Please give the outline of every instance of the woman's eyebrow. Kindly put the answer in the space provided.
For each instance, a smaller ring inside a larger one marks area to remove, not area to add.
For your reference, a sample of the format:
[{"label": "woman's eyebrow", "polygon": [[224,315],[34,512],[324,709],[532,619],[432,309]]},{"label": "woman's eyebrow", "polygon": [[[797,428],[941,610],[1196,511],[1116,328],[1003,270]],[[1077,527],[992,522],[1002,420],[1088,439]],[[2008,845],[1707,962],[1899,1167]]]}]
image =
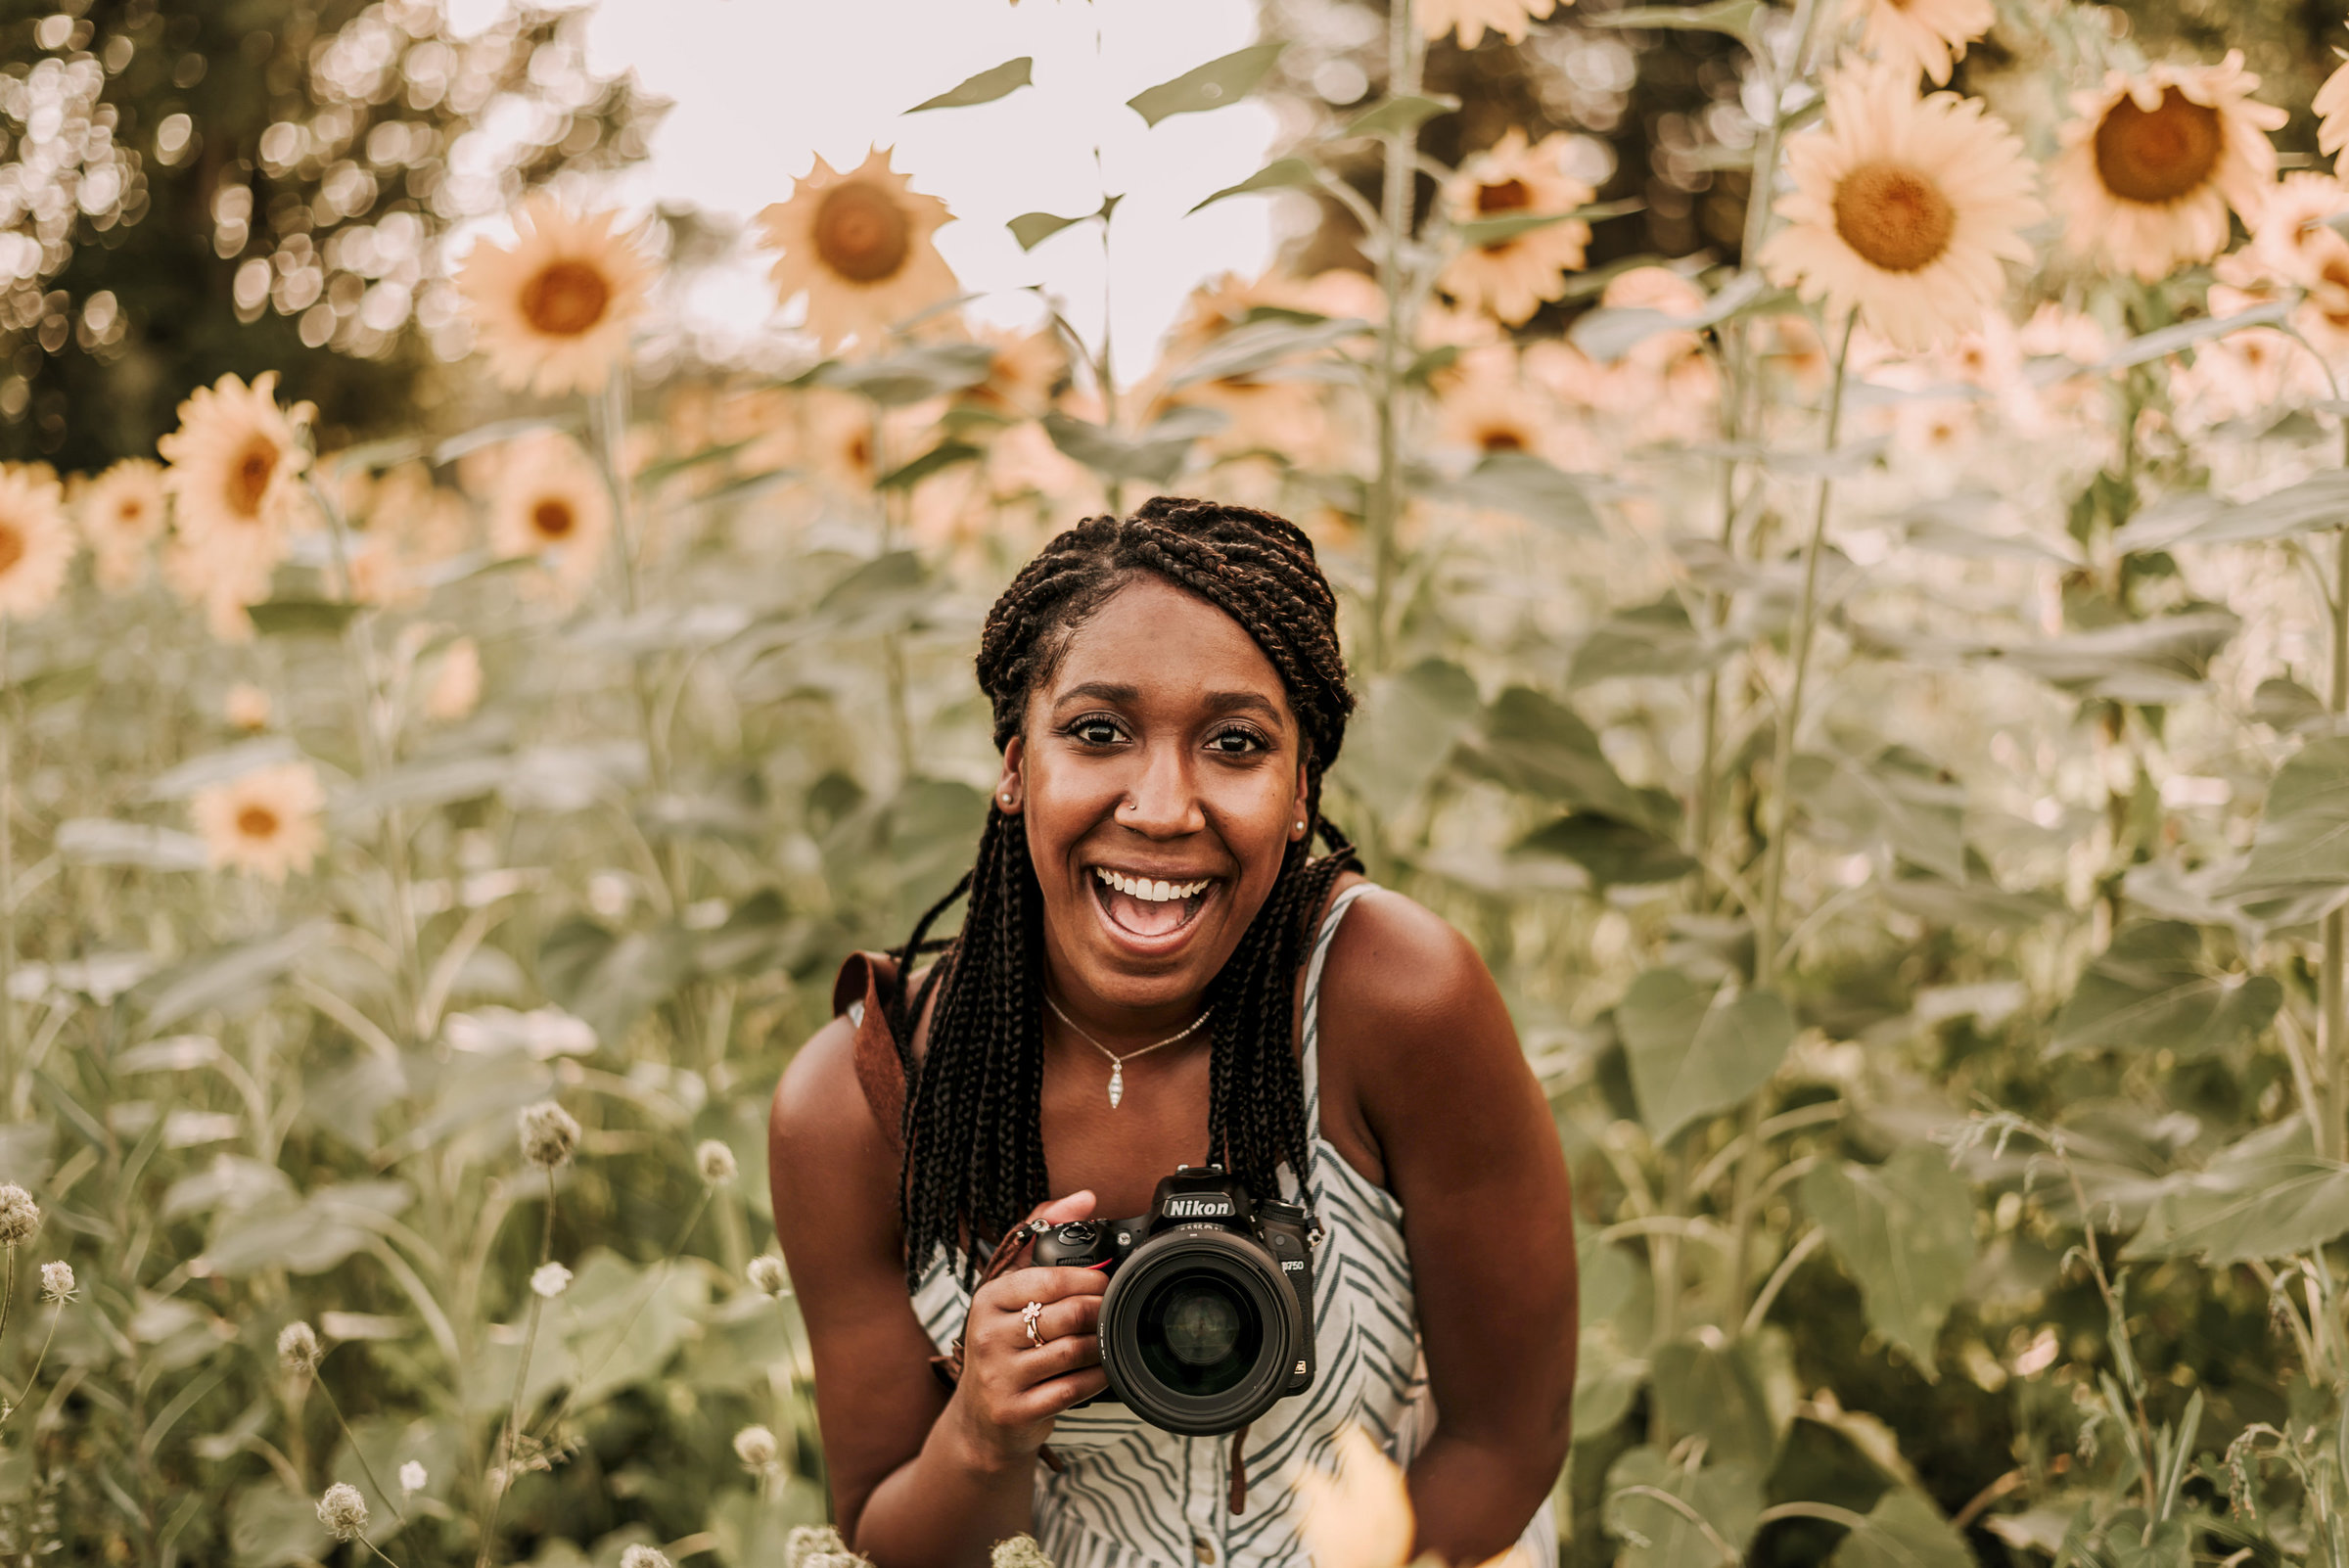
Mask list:
[{"label": "woman's eyebrow", "polygon": [[1251,691],[1226,691],[1207,694],[1206,705],[1210,711],[1219,715],[1244,711],[1259,713],[1267,719],[1277,722],[1281,716],[1278,709],[1262,695]]},{"label": "woman's eyebrow", "polygon": [[[1203,700],[1209,712],[1220,715],[1241,712],[1256,712],[1276,724],[1281,718],[1280,710],[1262,694],[1246,689],[1207,693]],[[1131,684],[1089,680],[1057,693],[1053,700],[1055,707],[1077,700],[1088,700],[1130,705],[1140,698],[1140,687]]]},{"label": "woman's eyebrow", "polygon": [[1120,704],[1128,704],[1139,698],[1139,687],[1129,684],[1093,681],[1079,684],[1057,694],[1054,699],[1055,707],[1080,698]]}]

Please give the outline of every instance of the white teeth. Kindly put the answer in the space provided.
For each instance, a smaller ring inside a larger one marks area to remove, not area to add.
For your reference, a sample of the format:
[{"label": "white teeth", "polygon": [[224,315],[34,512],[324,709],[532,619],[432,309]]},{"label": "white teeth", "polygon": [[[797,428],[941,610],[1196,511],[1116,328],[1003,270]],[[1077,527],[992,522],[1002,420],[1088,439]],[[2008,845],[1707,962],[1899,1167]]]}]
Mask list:
[{"label": "white teeth", "polygon": [[1173,885],[1167,881],[1130,878],[1105,867],[1096,866],[1096,875],[1100,880],[1118,891],[1135,899],[1154,901],[1188,899],[1205,891],[1210,885],[1212,878]]}]

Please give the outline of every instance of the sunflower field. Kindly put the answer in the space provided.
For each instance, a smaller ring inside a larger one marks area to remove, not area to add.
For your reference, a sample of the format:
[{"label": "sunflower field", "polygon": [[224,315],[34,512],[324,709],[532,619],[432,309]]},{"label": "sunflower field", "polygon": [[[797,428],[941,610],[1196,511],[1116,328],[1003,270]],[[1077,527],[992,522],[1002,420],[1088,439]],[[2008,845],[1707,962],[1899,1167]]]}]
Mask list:
[{"label": "sunflower field", "polygon": [[[1018,563],[1070,522],[1170,490],[1268,506],[1308,528],[1339,591],[1361,703],[1328,798],[1370,868],[1468,932],[1502,984],[1576,1175],[1582,1291],[1574,1449],[1557,1492],[1570,1565],[2349,1565],[2349,69],[2263,81],[2210,19],[2160,43],[2118,9],[2050,0],[1729,0],[1653,9],[1562,0],[1267,0],[1261,43],[1168,74],[1125,109],[1149,123],[1270,95],[1289,128],[1263,170],[1209,201],[1278,201],[1318,220],[1267,273],[1208,283],[1138,376],[1046,294],[1023,332],[978,323],[934,236],[952,214],[887,152],[790,173],[745,241],[771,266],[781,361],[681,364],[647,349],[677,249],[602,200],[585,164],[428,165],[400,115],[562,71],[447,43],[425,0],[345,7],[285,81],[311,101],[198,194],[250,339],[205,369],[154,449],[74,474],[30,456],[0,471],[0,1562],[855,1566],[829,1533],[806,1348],[772,1230],[765,1102],[850,949],[897,941],[969,862],[995,761],[968,662],[980,618]],[[44,354],[108,356],[151,325],[67,280],[192,153],[203,126],[118,115],[102,93],[167,32],[153,3],[2,14],[0,420],[64,444],[112,417],[100,398],[52,402]],[[1394,1468],[1361,1444],[1317,1490],[1311,1536],[1321,1568],[1404,1568],[1409,1520]],[[421,392],[360,427],[301,400],[317,364],[400,354]],[[1036,83],[1028,61],[987,62],[913,113],[969,117]],[[1094,212],[1016,218],[1019,246],[1104,244],[1120,217],[1109,190]],[[1623,164],[1612,127],[1666,89],[1699,96]],[[536,145],[600,157],[591,83]],[[484,190],[506,217],[444,245]],[[252,167],[305,184],[255,205]]]}]

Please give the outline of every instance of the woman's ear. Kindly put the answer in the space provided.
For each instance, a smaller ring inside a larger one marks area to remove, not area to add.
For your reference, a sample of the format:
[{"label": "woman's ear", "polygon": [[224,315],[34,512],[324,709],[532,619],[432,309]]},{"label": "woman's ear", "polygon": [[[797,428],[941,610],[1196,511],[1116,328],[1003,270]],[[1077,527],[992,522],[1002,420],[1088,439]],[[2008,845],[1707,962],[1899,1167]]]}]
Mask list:
[{"label": "woman's ear", "polygon": [[1024,737],[1015,734],[1007,743],[1002,758],[1002,770],[995,789],[995,807],[1007,815],[1016,814],[1024,804],[1025,794],[1022,767],[1024,753]]},{"label": "woman's ear", "polygon": [[1311,824],[1310,805],[1311,799],[1311,758],[1301,759],[1297,771],[1295,792],[1290,807],[1290,819],[1288,825],[1288,837],[1293,841],[1306,840]]}]

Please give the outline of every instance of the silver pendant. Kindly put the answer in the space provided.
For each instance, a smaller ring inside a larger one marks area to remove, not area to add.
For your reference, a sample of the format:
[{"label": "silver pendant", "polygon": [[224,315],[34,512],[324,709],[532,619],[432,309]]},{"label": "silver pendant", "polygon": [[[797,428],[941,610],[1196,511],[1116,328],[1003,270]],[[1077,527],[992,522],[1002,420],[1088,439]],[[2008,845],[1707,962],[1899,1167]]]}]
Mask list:
[{"label": "silver pendant", "polygon": [[1108,1101],[1112,1109],[1118,1108],[1123,1098],[1123,1069],[1122,1062],[1113,1064],[1113,1073],[1108,1084]]}]

